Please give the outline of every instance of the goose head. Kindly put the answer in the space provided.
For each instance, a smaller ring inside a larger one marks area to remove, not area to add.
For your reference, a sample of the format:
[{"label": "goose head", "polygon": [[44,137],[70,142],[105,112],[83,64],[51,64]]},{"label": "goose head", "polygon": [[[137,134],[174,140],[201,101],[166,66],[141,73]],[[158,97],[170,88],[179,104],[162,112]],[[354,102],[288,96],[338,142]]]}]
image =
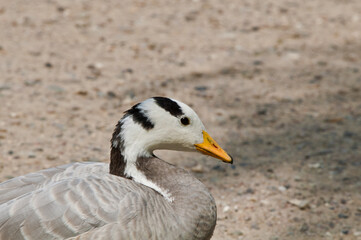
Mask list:
[{"label": "goose head", "polygon": [[232,163],[233,159],[212,139],[206,131],[203,124],[197,115],[190,107],[183,103],[173,99],[161,97],[153,97],[135,105],[125,113],[123,117],[118,123],[113,134],[111,142],[111,151],[110,172],[111,174],[132,179],[137,182],[154,189],[165,197],[167,200],[172,201],[168,189],[164,189],[156,183],[151,181],[141,169],[141,166],[145,164],[146,160],[154,157],[153,150],[163,149],[183,151],[198,151],[202,153],[219,159],[227,163]]},{"label": "goose head", "polygon": [[184,151],[198,151],[202,153],[219,159],[227,163],[232,163],[233,159],[210,137],[200,119],[192,108],[181,102],[173,99],[162,97],[153,97],[135,105],[125,113],[124,117],[120,120],[112,140],[112,148],[120,148],[126,162],[133,162],[140,157],[152,157],[154,150],[162,149]]}]

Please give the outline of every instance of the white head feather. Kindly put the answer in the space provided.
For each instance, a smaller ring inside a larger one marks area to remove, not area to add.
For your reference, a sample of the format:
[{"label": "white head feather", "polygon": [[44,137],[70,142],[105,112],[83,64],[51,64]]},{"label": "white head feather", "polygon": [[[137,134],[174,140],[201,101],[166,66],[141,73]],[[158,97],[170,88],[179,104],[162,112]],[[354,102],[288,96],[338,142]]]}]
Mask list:
[{"label": "white head feather", "polygon": [[[171,203],[173,199],[166,189],[163,189],[147,179],[143,173],[137,169],[136,162],[138,157],[151,157],[154,150],[163,149],[185,151],[196,151],[194,144],[203,143],[203,132],[205,128],[203,124],[195,112],[187,105],[176,100],[170,99],[179,105],[180,109],[183,114],[175,116],[159,105],[154,98],[150,98],[137,105],[137,111],[141,111],[142,113],[153,125],[149,130],[134,120],[133,114],[126,114],[124,118],[120,120],[123,125],[118,137],[122,139],[123,143],[123,147],[122,152],[126,165],[124,173],[135,181],[152,188],[162,194]],[[181,118],[188,118],[190,124],[182,124]],[[118,146],[118,142],[113,142],[114,147]]]},{"label": "white head feather", "polygon": [[[203,124],[195,112],[187,105],[176,100],[171,99],[179,105],[184,114],[180,116],[174,116],[157,104],[153,98],[150,98],[140,103],[138,107],[148,118],[154,125],[154,127],[148,130],[141,125],[135,122],[131,116],[122,119],[123,126],[121,134],[124,141],[124,153],[127,160],[135,159],[140,156],[148,156],[152,155],[153,151],[159,149],[163,149],[185,151],[196,151],[194,144],[201,143],[203,140],[203,135],[202,133],[205,128]],[[184,125],[180,122],[183,117],[187,117],[189,120],[189,125]]]}]

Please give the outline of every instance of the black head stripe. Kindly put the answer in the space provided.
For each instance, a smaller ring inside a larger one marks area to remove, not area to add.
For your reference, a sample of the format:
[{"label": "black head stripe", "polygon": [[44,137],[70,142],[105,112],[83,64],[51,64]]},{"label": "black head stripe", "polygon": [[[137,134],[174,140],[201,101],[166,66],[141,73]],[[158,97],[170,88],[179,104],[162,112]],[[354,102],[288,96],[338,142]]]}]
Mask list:
[{"label": "black head stripe", "polygon": [[144,113],[139,107],[139,103],[135,105],[132,108],[125,112],[127,117],[128,116],[131,115],[133,118],[134,122],[135,122],[141,125],[144,129],[149,130],[153,128],[154,128],[154,124],[151,121]]},{"label": "black head stripe", "polygon": [[168,98],[162,97],[153,97],[153,98],[157,104],[159,106],[170,113],[172,115],[176,117],[180,116],[184,114],[180,106],[174,101]]}]

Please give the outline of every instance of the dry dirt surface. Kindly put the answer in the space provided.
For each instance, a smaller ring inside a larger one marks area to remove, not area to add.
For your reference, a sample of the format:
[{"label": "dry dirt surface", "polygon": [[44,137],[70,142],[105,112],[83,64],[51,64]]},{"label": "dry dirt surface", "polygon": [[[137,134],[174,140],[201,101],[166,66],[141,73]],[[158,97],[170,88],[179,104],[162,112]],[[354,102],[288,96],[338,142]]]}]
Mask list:
[{"label": "dry dirt surface", "polygon": [[158,153],[165,159],[191,171],[208,186],[216,200],[218,208],[218,220],[213,239],[283,240],[288,239],[361,239],[361,0],[322,0],[306,1],[284,0],[224,0],[165,1],[95,0],[36,0],[0,0],[0,181],[38,170],[77,161],[109,161],[109,140],[116,122],[130,106],[149,97],[158,95],[172,97],[190,105],[196,110],[210,133],[235,159],[233,167],[202,155],[171,152]]}]

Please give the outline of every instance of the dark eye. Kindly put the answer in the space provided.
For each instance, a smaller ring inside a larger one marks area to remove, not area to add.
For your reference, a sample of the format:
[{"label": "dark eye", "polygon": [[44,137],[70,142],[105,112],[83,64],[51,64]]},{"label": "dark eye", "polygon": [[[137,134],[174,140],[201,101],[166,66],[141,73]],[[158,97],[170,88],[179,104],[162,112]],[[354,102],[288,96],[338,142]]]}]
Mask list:
[{"label": "dark eye", "polygon": [[181,120],[180,120],[183,125],[189,125],[190,122],[188,117],[182,117]]}]

